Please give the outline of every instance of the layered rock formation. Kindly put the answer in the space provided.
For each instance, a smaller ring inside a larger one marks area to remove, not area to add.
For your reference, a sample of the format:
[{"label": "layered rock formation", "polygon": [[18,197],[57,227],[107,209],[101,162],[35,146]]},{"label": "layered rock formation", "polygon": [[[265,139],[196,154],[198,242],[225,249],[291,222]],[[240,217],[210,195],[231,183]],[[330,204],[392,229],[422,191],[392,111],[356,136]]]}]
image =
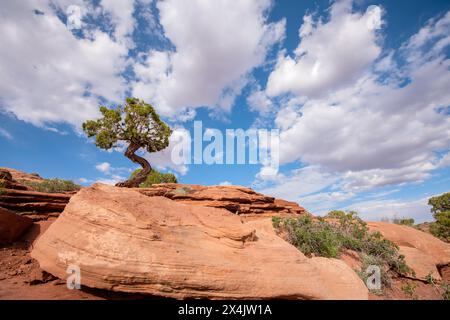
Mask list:
[{"label": "layered rock formation", "polygon": [[6,168],[0,168],[0,187],[3,188],[13,189],[22,190],[29,190],[30,188],[21,184],[14,179],[10,171],[5,169]]},{"label": "layered rock formation", "polygon": [[[221,208],[205,207],[197,204],[195,199],[208,197],[213,205],[237,199],[231,194],[243,192],[248,195],[241,208],[252,208],[252,202],[248,200],[259,196],[244,188],[236,188],[229,194],[223,193],[221,198],[205,189],[190,193],[192,200],[174,195],[181,203],[153,194],[152,198],[141,193],[149,194],[148,190],[134,190],[96,184],[75,194],[62,214],[37,241],[31,254],[44,270],[62,279],[67,277],[66,268],[72,264],[80,266],[82,285],[116,291],[142,293],[159,296],[178,298],[245,299],[289,298],[294,299],[367,299],[368,293],[364,284],[352,269],[340,260],[321,258],[307,258],[294,247],[275,235],[270,219],[265,218],[243,223],[239,216]],[[263,202],[274,207],[274,200]]]},{"label": "layered rock formation", "polygon": [[28,216],[34,220],[45,220],[51,217],[57,217],[64,209],[66,205],[70,200],[71,194],[66,194],[46,193],[31,191],[11,189],[3,189],[0,193],[0,207],[2,207],[19,213],[23,216]]},{"label": "layered rock formation", "polygon": [[140,188],[135,190],[149,196],[162,196],[181,203],[217,208],[222,208],[239,215],[245,215],[246,219],[255,216],[260,217],[265,216],[269,217],[275,215],[280,216],[304,214],[309,214],[304,208],[295,203],[260,194],[249,188],[238,186],[206,186],[182,184],[167,183],[165,184],[156,184],[149,188]]},{"label": "layered rock formation", "polygon": [[19,182],[21,181],[25,181],[38,182],[43,181],[43,178],[38,175],[39,174],[33,173],[26,173],[15,169],[4,167],[0,167],[0,171],[7,171],[10,175],[12,179]]},{"label": "layered rock formation", "polygon": [[0,179],[1,183],[0,196],[0,208],[5,208],[20,214],[22,216],[27,216],[36,221],[48,219],[50,217],[57,217],[62,212],[69,201],[72,194],[68,193],[50,193],[36,192],[31,188],[20,183],[19,181],[42,181],[43,179],[38,176],[21,172],[17,170],[6,168],[0,168]]}]

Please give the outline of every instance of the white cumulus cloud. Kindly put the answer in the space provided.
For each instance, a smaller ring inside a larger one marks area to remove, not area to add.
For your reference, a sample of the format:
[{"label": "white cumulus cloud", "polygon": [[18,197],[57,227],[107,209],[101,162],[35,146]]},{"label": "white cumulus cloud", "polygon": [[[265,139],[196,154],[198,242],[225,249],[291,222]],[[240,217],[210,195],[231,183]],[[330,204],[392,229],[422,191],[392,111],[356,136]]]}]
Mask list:
[{"label": "white cumulus cloud", "polygon": [[177,0],[157,2],[160,18],[165,35],[175,47],[175,51],[149,51],[134,67],[138,79],[133,85],[133,95],[155,102],[159,111],[167,115],[174,115],[180,110],[190,107],[208,106],[221,108],[226,111],[230,109],[236,96],[245,84],[247,74],[264,61],[268,49],[284,37],[284,20],[277,23],[267,23],[267,13],[272,1],[237,1],[230,5],[229,1],[219,0],[212,2],[196,0],[191,1]]},{"label": "white cumulus cloud", "polygon": [[106,162],[104,162],[96,165],[96,169],[101,172],[106,173],[110,171],[111,167],[110,163]]},{"label": "white cumulus cloud", "polygon": [[274,96],[289,92],[293,92],[299,95],[312,96],[319,96],[325,93],[342,87],[357,79],[381,53],[380,42],[377,31],[381,25],[382,9],[375,6],[363,13],[352,12],[352,1],[337,1],[331,6],[330,20],[325,22],[321,19],[315,19],[310,15],[306,15],[303,19],[303,23],[299,31],[300,41],[293,58],[283,52],[280,54],[275,68],[270,75],[267,86],[267,92],[269,96]]},{"label": "white cumulus cloud", "polygon": [[[96,28],[89,29],[87,38],[76,37],[63,21],[59,19],[50,1],[23,0],[3,2],[0,8],[0,48],[0,90],[1,108],[20,119],[42,127],[50,123],[68,123],[78,127],[83,120],[97,117],[99,98],[101,97],[109,101],[121,102],[127,87],[120,75],[126,67],[128,50],[125,44],[117,41],[108,34]],[[71,2],[65,1],[56,1],[52,3],[65,12]],[[82,12],[86,13],[93,8],[84,6]],[[79,1],[71,1],[79,5],[84,5]]]}]

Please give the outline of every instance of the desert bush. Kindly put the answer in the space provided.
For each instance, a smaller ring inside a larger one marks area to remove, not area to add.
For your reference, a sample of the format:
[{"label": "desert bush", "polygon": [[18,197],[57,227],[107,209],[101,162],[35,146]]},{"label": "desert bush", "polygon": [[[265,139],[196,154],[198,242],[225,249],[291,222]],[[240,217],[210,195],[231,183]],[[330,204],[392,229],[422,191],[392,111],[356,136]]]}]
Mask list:
[{"label": "desert bush", "polygon": [[[392,279],[389,273],[389,271],[386,267],[386,265],[382,259],[378,257],[365,254],[361,252],[360,256],[361,262],[361,270],[355,270],[361,279],[366,283],[368,278],[371,275],[366,272],[369,266],[375,265],[380,267],[381,277],[381,282],[383,286],[387,287],[391,287],[392,283]],[[372,290],[372,294],[373,293],[380,295],[382,294],[382,290]]]},{"label": "desert bush", "polygon": [[430,225],[430,232],[435,236],[445,241],[450,242],[450,193],[445,193],[440,196],[429,198],[428,204],[432,206],[431,211],[436,221]]},{"label": "desert bush", "polygon": [[22,184],[28,186],[39,192],[54,193],[74,191],[80,190],[81,186],[77,184],[70,180],[66,180],[60,179],[54,178],[56,179],[45,179],[41,181],[18,180]]},{"label": "desert bush", "polygon": [[390,284],[388,271],[392,271],[402,275],[413,274],[413,271],[406,265],[404,256],[400,255],[398,246],[392,242],[382,237],[381,233],[377,232],[370,232],[365,222],[357,216],[357,212],[332,211],[326,217],[334,219],[329,221],[323,218],[314,219],[309,216],[303,216],[296,218],[286,218],[274,217],[272,220],[274,228],[289,242],[295,246],[307,256],[321,256],[331,258],[339,258],[340,254],[346,249],[353,250],[359,253],[363,266],[373,264],[379,266],[382,271],[382,280],[385,285]]},{"label": "desert bush", "polygon": [[441,287],[443,291],[443,292],[442,296],[443,300],[450,300],[450,284],[446,283],[443,283],[441,286]]},{"label": "desert bush", "polygon": [[415,220],[412,218],[394,218],[393,220],[392,218],[392,223],[400,225],[413,226],[415,224]]},{"label": "desert bush", "polygon": [[[152,169],[152,170],[148,175],[145,181],[140,184],[139,187],[144,188],[150,187],[154,184],[163,183],[177,183],[177,180],[174,174],[170,173],[162,173],[154,169]],[[137,169],[132,173],[131,178],[132,178],[139,173],[142,169]]]},{"label": "desert bush", "polygon": [[431,285],[435,285],[436,283],[436,282],[431,272],[429,273],[428,273],[426,277],[425,278],[425,279],[427,283],[427,284]]},{"label": "desert bush", "polygon": [[278,221],[278,228],[284,231],[290,243],[300,249],[304,254],[309,255],[313,254],[321,256],[337,258],[342,248],[342,241],[334,226],[324,220],[314,221],[308,216],[303,216],[296,219],[285,218]]},{"label": "desert bush", "polygon": [[416,290],[418,286],[417,284],[409,283],[401,287],[401,290],[409,297],[412,299],[417,300],[418,298],[417,293],[416,295]]},{"label": "desert bush", "polygon": [[445,300],[450,300],[450,286],[448,283],[444,282],[441,282],[440,285],[433,276],[431,272],[425,277],[425,279],[426,283],[432,286],[440,291],[442,295],[442,299]]},{"label": "desert bush", "polygon": [[408,218],[404,217],[400,218],[395,217],[393,218],[383,217],[379,220],[382,222],[394,223],[394,224],[410,226],[414,226],[415,222],[416,221],[412,218]]}]

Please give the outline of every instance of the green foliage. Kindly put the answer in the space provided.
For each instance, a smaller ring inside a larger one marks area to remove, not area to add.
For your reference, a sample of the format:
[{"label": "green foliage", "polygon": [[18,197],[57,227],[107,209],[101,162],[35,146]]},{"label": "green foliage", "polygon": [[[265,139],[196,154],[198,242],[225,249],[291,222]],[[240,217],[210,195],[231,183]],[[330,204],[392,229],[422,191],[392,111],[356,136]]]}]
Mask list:
[{"label": "green foliage", "polygon": [[425,277],[426,282],[431,285],[435,285],[435,280],[431,272]]},{"label": "green foliage", "polygon": [[437,282],[436,280],[433,276],[431,272],[425,277],[425,279],[427,283],[428,284],[439,290],[439,287],[442,294],[442,299],[445,300],[450,300],[450,286],[448,283],[444,282],[440,283],[440,285],[439,286]]},{"label": "green foliage", "polygon": [[[377,232],[370,233],[365,222],[358,217],[356,212],[332,211],[326,216],[334,219],[329,221],[323,218],[314,219],[309,216],[303,216],[296,218],[288,218],[272,217],[273,227],[289,242],[295,246],[306,255],[310,256],[312,255],[333,258],[338,258],[344,249],[348,249],[358,252],[363,263],[378,265],[381,270],[390,270],[403,275],[412,274],[413,272],[405,263],[404,256],[400,255],[398,246],[392,242],[382,237],[381,233]],[[385,273],[383,283],[390,284],[388,277]]]},{"label": "green foliage", "polygon": [[56,179],[45,179],[41,181],[37,181],[21,180],[19,181],[21,184],[26,185],[34,189],[35,191],[49,193],[56,193],[73,191],[77,191],[82,187],[76,184],[72,181],[68,180]]},{"label": "green foliage", "polygon": [[[360,254],[361,264],[361,270],[355,270],[362,280],[366,283],[369,276],[366,272],[369,266],[375,265],[380,267],[382,285],[386,287],[391,287],[392,281],[391,277],[385,267],[386,265],[382,258],[362,253]],[[370,292],[380,295],[383,293],[382,290],[373,290]]]},{"label": "green foliage", "polygon": [[417,300],[418,298],[417,293],[416,295],[416,290],[418,286],[419,285],[412,283],[408,283],[401,288],[404,293],[409,297],[412,299]]},{"label": "green foliage", "polygon": [[328,257],[338,258],[338,257],[343,245],[340,236],[335,232],[336,228],[331,224],[323,220],[313,221],[311,217],[307,216],[302,216],[297,219],[287,218],[276,221],[272,220],[279,228],[286,232],[289,242],[299,248],[304,254],[309,255],[313,254]]},{"label": "green foliage", "polygon": [[[139,187],[144,188],[150,187],[154,184],[163,183],[177,183],[177,180],[174,174],[170,173],[162,173],[156,170],[153,169],[147,177],[145,181],[140,184]],[[137,169],[132,173],[131,178],[132,178],[138,174],[142,169]]]},{"label": "green foliage", "polygon": [[436,221],[430,225],[430,232],[437,237],[445,241],[450,242],[450,193],[446,193],[439,196],[433,197],[429,199],[428,204],[432,206],[431,211]]},{"label": "green foliage", "polygon": [[338,219],[344,218],[349,219],[358,217],[357,216],[357,212],[353,211],[347,211],[337,210],[333,210],[329,212],[328,213],[326,216],[327,218]]},{"label": "green foliage", "polygon": [[401,225],[412,226],[415,224],[415,220],[412,218],[394,218],[393,220],[392,218],[392,223]]},{"label": "green foliage", "polygon": [[415,220],[412,218],[405,218],[407,217],[399,218],[395,217],[392,219],[391,219],[387,217],[383,217],[379,220],[382,222],[392,223],[400,225],[404,225],[408,226],[415,227]]},{"label": "green foliage", "polygon": [[450,300],[450,284],[446,283],[444,283],[441,285],[442,291],[443,289],[443,295],[442,293],[443,300]]},{"label": "green foliage", "polygon": [[433,197],[429,199],[428,203],[431,207],[432,205],[431,212],[434,214],[443,212],[448,211],[450,211],[450,191],[449,193],[445,193],[439,196]]},{"label": "green foliage", "polygon": [[273,217],[272,218],[272,223],[275,229],[281,228],[280,227],[283,220],[281,217],[275,216]]},{"label": "green foliage", "polygon": [[102,149],[110,149],[116,146],[118,141],[127,141],[137,146],[145,148],[149,152],[156,152],[165,149],[169,143],[169,138],[172,132],[168,125],[162,121],[152,106],[139,99],[133,98],[126,98],[125,107],[120,106],[115,109],[109,109],[103,106],[100,107],[102,118],[95,120],[89,120],[83,123],[82,128],[89,137],[96,137],[95,144]]}]

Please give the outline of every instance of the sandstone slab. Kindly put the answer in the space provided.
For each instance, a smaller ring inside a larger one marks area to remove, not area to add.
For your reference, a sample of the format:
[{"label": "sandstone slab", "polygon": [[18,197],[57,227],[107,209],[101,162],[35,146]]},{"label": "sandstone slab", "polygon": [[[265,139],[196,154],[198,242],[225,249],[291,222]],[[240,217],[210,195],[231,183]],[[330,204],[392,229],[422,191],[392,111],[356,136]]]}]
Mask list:
[{"label": "sandstone slab", "polygon": [[354,272],[343,262],[335,259],[315,258],[310,259],[275,234],[269,218],[243,223],[239,217],[228,210],[180,203],[161,196],[147,196],[136,190],[96,184],[91,187],[82,190],[72,197],[62,214],[36,242],[31,255],[38,260],[42,269],[62,279],[67,277],[66,269],[70,265],[78,265],[81,271],[81,284],[90,287],[123,292],[141,293],[172,298],[249,299],[288,298],[293,299],[368,299],[368,293],[364,284]]},{"label": "sandstone slab", "polygon": [[5,244],[13,242],[17,240],[30,228],[33,223],[31,219],[17,215],[15,213],[0,207],[0,244]]},{"label": "sandstone slab", "polygon": [[399,246],[415,248],[432,257],[435,265],[446,265],[450,263],[450,244],[446,243],[432,235],[408,226],[384,222],[368,222],[367,225],[371,231],[380,231],[385,238],[395,243]]},{"label": "sandstone slab", "polygon": [[430,273],[434,279],[438,280],[442,279],[437,268],[450,264],[450,244],[444,242],[428,233],[416,229],[408,226],[400,225],[384,222],[368,222],[367,225],[371,231],[378,231],[387,239],[398,245],[400,249],[400,253],[404,255],[407,265],[413,269],[416,273],[415,277],[424,281]]},{"label": "sandstone slab", "polygon": [[400,255],[401,254],[405,255],[405,263],[413,269],[415,273],[412,277],[422,280],[426,280],[428,276],[432,276],[433,279],[440,281],[441,277],[438,270],[433,257],[427,254],[422,251],[412,247],[399,246]]}]

